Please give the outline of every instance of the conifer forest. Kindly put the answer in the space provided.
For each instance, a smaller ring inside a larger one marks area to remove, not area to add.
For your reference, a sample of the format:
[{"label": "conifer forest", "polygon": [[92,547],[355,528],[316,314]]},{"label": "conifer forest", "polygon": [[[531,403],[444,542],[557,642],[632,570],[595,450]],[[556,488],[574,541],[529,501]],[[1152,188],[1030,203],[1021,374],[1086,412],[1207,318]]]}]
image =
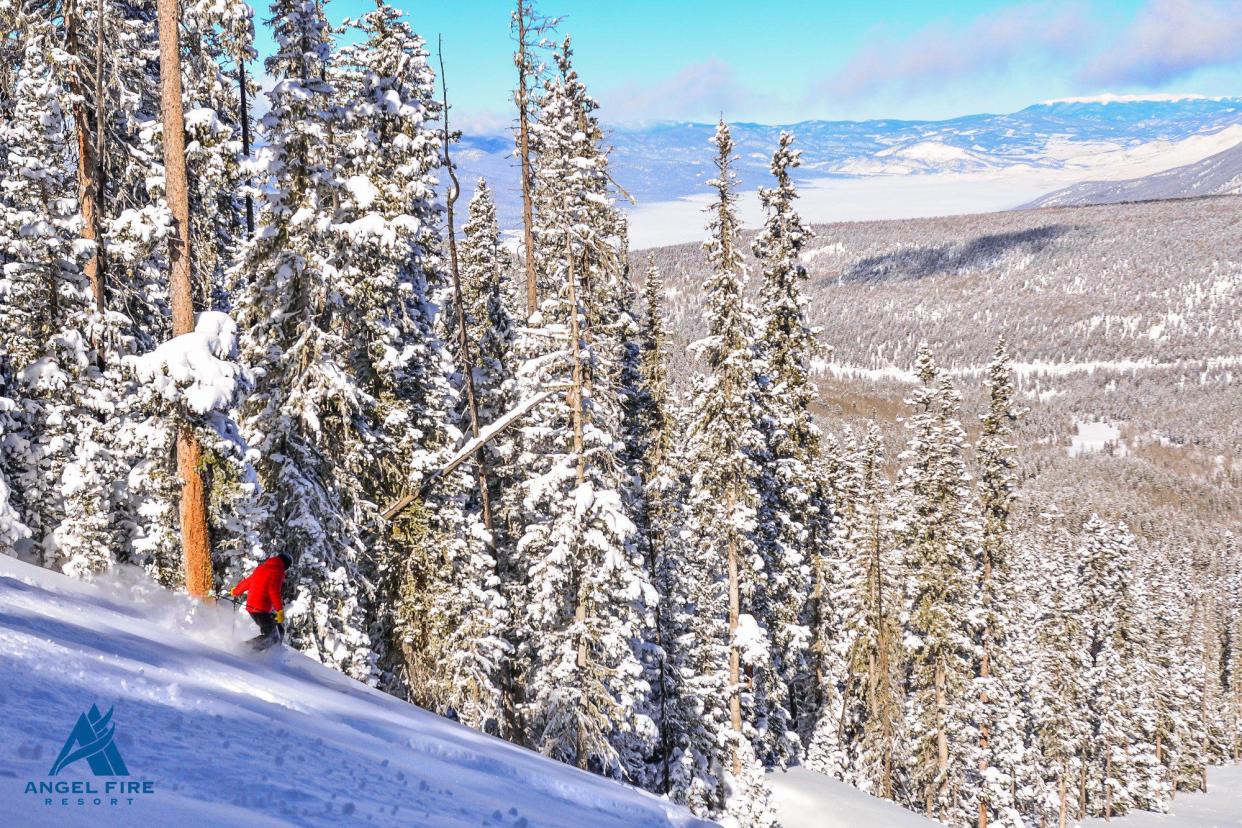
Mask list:
[{"label": "conifer forest", "polygon": [[[159,586],[218,602],[265,557],[287,552],[286,643],[310,658],[399,699],[566,764],[648,791],[726,827],[776,827],[770,772],[796,764],[949,826],[1064,828],[1089,818],[1168,810],[1177,797],[1206,788],[1208,767],[1242,761],[1242,576],[1238,361],[1203,364],[1187,389],[1172,379],[1040,387],[1057,317],[1055,279],[1093,279],[1105,242],[1082,242],[1044,282],[1012,262],[1119,222],[1166,223],[1168,207],[1096,207],[1036,215],[1073,229],[1047,240],[1038,226],[979,228],[1015,244],[932,264],[898,253],[908,233],[959,238],[977,234],[947,220],[817,225],[799,213],[799,135],[784,129],[762,151],[768,174],[756,188],[740,184],[735,128],[723,117],[698,149],[704,174],[701,244],[638,251],[630,244],[629,194],[611,166],[607,117],[576,68],[572,24],[525,0],[494,25],[510,27],[513,223],[498,208],[500,183],[466,175],[454,109],[451,49],[384,0],[338,27],[321,0],[276,0],[256,11],[238,0],[0,0],[0,552],[90,582],[133,567]],[[1216,435],[1203,474],[1168,456],[1187,442],[1111,438],[1093,457],[1060,442],[1070,402],[1098,393],[1126,423],[1160,415]],[[1204,279],[1219,285],[1211,330],[1242,340],[1239,272],[1226,262]],[[1020,274],[962,299],[938,284],[979,266]],[[1221,197],[1198,221],[1236,237],[1242,203]],[[743,226],[738,201],[757,196],[763,223]],[[894,364],[901,376],[850,375],[852,365]],[[277,50],[258,60],[256,26],[270,28]],[[1162,270],[1156,243],[1128,255]],[[1147,296],[1170,296],[1192,278],[1180,276]]]}]

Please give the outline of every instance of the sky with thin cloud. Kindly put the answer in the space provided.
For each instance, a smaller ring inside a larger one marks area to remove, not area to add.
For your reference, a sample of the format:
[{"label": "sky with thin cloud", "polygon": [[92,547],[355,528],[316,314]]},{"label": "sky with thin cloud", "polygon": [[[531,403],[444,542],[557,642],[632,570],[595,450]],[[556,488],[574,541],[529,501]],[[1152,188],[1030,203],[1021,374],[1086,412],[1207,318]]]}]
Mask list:
[{"label": "sky with thin cloud", "polygon": [[[619,124],[674,120],[713,120],[722,114],[729,120],[786,123],[812,119],[936,119],[981,112],[1010,112],[1041,100],[1102,94],[1189,93],[1242,96],[1242,0],[952,0],[881,0],[809,3],[804,0],[767,0],[763,3],[734,0],[540,0],[541,11],[564,16],[559,31],[573,36],[576,67],[602,106],[603,120]],[[435,52],[441,37],[456,125],[472,132],[498,131],[510,123],[513,76],[509,16],[513,3],[502,0],[392,0]],[[365,0],[327,0],[328,15],[334,24],[374,7]],[[268,55],[273,48],[258,11],[259,53]]]}]

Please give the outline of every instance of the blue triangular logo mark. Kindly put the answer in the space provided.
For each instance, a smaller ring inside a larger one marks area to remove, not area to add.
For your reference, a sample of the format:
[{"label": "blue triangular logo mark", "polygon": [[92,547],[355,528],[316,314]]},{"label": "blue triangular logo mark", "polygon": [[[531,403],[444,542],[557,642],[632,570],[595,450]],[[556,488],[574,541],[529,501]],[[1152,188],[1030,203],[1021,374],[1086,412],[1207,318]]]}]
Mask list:
[{"label": "blue triangular logo mark", "polygon": [[95,776],[128,776],[129,772],[114,742],[115,726],[110,724],[113,709],[102,715],[95,704],[88,712],[80,715],[66,742],[48,774],[54,776],[67,766],[83,758],[87,760]]}]

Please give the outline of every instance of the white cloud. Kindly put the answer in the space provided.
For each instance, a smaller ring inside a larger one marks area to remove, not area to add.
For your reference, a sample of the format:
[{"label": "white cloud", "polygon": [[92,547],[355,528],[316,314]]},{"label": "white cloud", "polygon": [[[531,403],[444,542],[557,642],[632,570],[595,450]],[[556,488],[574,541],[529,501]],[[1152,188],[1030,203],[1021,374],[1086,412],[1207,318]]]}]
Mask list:
[{"label": "white cloud", "polygon": [[685,66],[670,76],[652,83],[631,83],[610,89],[599,95],[602,118],[611,123],[640,123],[667,120],[714,120],[723,113],[726,118],[743,112],[749,115],[765,105],[764,97],[744,87],[731,64],[717,58]]},{"label": "white cloud", "polygon": [[1185,77],[1199,69],[1242,62],[1242,5],[1234,0],[1149,0],[1113,45],[1084,66],[1078,75],[1083,82],[1098,86],[1160,86]]},{"label": "white cloud", "polygon": [[982,15],[963,28],[955,28],[944,22],[932,24],[904,39],[877,38],[857,51],[841,70],[824,79],[814,90],[815,96],[839,100],[856,100],[876,92],[915,92],[930,89],[947,82],[1002,73],[1019,62],[1033,58],[1060,59],[1077,57],[1095,38],[1096,26],[1080,2],[1033,2]]}]

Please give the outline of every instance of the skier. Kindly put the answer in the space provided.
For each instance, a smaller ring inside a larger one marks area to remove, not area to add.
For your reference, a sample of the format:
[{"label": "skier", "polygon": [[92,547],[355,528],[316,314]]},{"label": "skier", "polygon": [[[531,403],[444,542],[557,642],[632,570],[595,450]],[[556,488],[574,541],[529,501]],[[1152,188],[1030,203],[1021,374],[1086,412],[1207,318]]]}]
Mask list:
[{"label": "skier", "polygon": [[292,557],[283,552],[264,560],[251,574],[236,585],[231,592],[234,597],[247,593],[246,609],[260,629],[260,635],[247,642],[257,650],[264,650],[284,640],[284,616],[281,592],[286,572],[292,564]]}]

